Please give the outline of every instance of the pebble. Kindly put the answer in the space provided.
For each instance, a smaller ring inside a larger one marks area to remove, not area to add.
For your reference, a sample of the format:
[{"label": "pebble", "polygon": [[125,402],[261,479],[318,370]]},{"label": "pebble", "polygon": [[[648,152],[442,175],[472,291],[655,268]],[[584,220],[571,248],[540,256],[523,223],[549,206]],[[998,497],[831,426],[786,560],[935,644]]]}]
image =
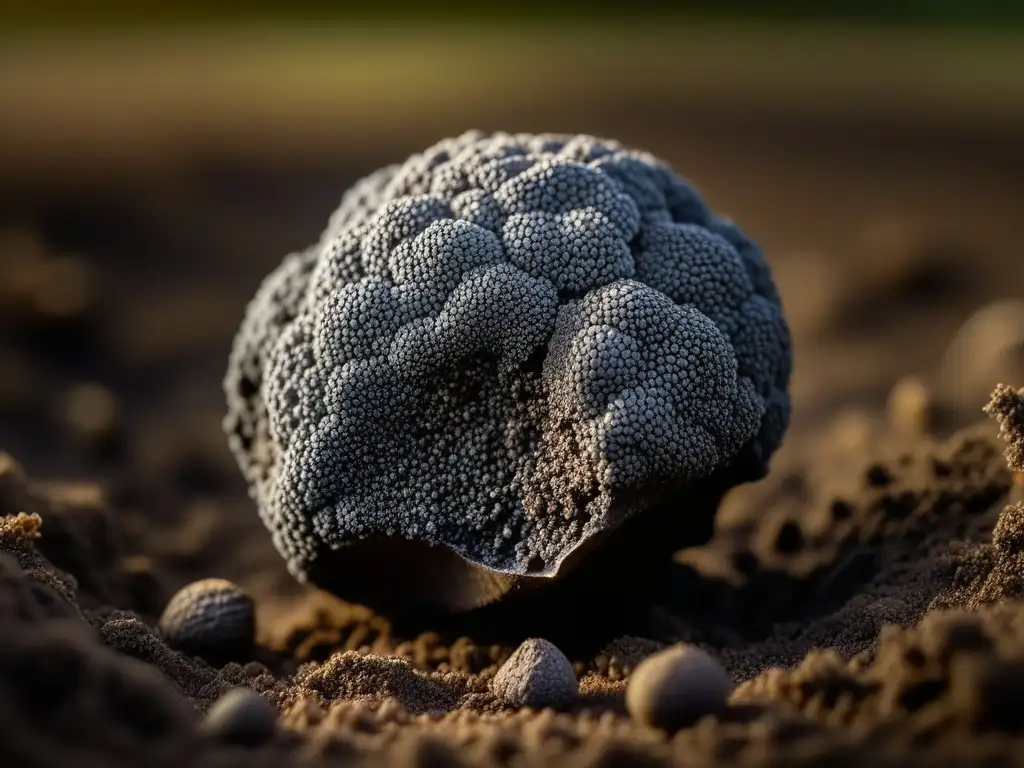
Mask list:
[{"label": "pebble", "polygon": [[627,682],[626,699],[627,711],[636,721],[671,733],[693,724],[702,717],[720,712],[726,707],[732,684],[728,674],[719,662],[703,650],[690,645],[677,645],[649,656],[638,666]]},{"label": "pebble", "polygon": [[250,659],[255,639],[255,609],[253,600],[246,592],[232,582],[222,579],[211,578],[191,583],[177,592],[166,605],[158,624],[159,632],[171,646],[187,654],[201,657],[214,664]]},{"label": "pebble", "polygon": [[572,665],[565,655],[554,645],[545,639],[532,638],[524,641],[500,668],[491,684],[494,695],[510,706],[518,707],[562,709],[571,706],[578,696],[578,682]]},{"label": "pebble", "polygon": [[200,727],[206,734],[221,741],[240,746],[252,747],[261,745],[273,738],[277,727],[278,713],[275,707],[263,696],[248,688],[235,688],[222,695],[207,712]]}]

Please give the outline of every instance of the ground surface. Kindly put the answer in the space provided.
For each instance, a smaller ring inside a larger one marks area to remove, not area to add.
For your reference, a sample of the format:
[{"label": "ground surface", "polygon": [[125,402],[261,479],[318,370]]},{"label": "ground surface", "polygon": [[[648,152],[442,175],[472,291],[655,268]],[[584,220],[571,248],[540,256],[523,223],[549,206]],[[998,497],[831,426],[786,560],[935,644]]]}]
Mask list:
[{"label": "ground surface", "polygon": [[[122,764],[271,765],[299,753],[308,761],[403,760],[418,764],[565,761],[589,764],[831,764],[848,760],[910,765],[950,756],[1023,763],[1024,646],[1020,552],[996,550],[989,543],[993,525],[1016,488],[993,430],[980,411],[997,378],[1024,372],[1018,358],[996,367],[985,353],[1001,343],[993,331],[966,346],[974,356],[942,367],[942,355],[965,318],[987,302],[1024,293],[1020,211],[1024,209],[1024,134],[1015,127],[952,125],[879,113],[855,121],[742,108],[697,110],[640,100],[625,111],[611,98],[517,112],[508,129],[579,130],[615,137],[662,155],[696,183],[713,207],[734,217],[765,247],[781,290],[796,344],[793,426],[768,478],[725,499],[718,534],[707,547],[679,554],[672,583],[630,600],[631,612],[611,603],[593,635],[566,648],[582,679],[583,701],[569,714],[510,712],[489,696],[487,680],[523,636],[465,637],[457,627],[402,627],[292,583],[259,522],[220,431],[222,377],[230,340],[253,289],[284,254],[314,240],[346,185],[363,173],[466,126],[456,113],[361,146],[332,146],[283,161],[273,152],[183,158],[173,153],[135,173],[130,166],[30,178],[11,173],[0,184],[0,446],[19,463],[0,466],[0,513],[39,512],[43,535],[32,543],[10,517],[0,533],[0,675],[0,751],[18,764]],[[620,712],[624,676],[645,654],[679,638],[703,644],[723,661],[738,686],[729,712],[670,738],[633,724]],[[187,581],[209,576],[230,577],[257,597],[261,646],[254,663],[217,670],[168,650],[149,628],[171,593]],[[195,739],[193,714],[238,683],[259,689],[285,713],[286,733],[252,756]],[[891,387],[907,375],[920,375],[943,406],[924,427],[903,407],[885,412]],[[368,649],[403,662],[335,651]]]}]

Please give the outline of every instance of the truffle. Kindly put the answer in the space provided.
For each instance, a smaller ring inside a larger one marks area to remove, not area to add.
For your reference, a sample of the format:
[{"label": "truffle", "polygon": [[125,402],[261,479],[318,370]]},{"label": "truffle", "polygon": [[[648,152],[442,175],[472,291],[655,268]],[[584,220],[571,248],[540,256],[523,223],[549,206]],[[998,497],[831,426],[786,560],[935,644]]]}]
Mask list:
[{"label": "truffle", "polygon": [[202,730],[208,735],[226,743],[247,747],[258,746],[270,740],[273,736],[277,727],[278,713],[276,709],[268,700],[258,693],[248,688],[235,688],[224,693],[208,710],[201,724]]},{"label": "truffle", "polygon": [[253,599],[243,590],[228,580],[212,578],[191,583],[177,592],[168,603],[159,620],[158,629],[170,646],[184,653],[201,657],[214,664],[245,659],[253,650],[255,630],[255,613]]},{"label": "truffle", "polygon": [[[317,244],[287,259],[259,288],[236,336],[225,381],[228,439],[274,542],[296,577],[372,605],[467,610],[498,599],[515,586],[536,586],[560,576],[628,521],[653,507],[670,505],[681,534],[658,531],[667,551],[708,537],[715,504],[695,503],[703,485],[719,495],[730,485],[762,477],[789,419],[790,336],[771,275],[759,249],[730,220],[712,213],[689,185],[658,158],[592,136],[469,133],[442,142],[354,185]],[[394,574],[367,579],[364,570],[388,558]]]},{"label": "truffle", "polygon": [[725,708],[732,686],[729,676],[720,663],[704,651],[694,646],[677,645],[654,654],[642,661],[627,681],[626,702],[627,710],[634,719],[649,726],[672,732],[692,724],[702,717],[719,712]]},{"label": "truffle", "polygon": [[553,644],[543,639],[532,638],[523,642],[502,666],[492,681],[492,693],[505,703],[514,707],[546,708],[561,709],[570,706],[578,695],[578,683],[572,665],[565,655]]}]

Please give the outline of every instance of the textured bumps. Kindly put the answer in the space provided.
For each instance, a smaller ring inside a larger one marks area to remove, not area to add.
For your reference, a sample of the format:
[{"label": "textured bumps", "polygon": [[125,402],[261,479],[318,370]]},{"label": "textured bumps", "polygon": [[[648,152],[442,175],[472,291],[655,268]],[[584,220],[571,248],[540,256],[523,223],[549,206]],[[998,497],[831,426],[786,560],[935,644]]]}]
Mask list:
[{"label": "textured bumps", "polygon": [[159,620],[159,631],[170,645],[186,654],[198,656],[215,663],[233,660],[243,660],[252,652],[255,632],[255,611],[252,599],[247,593],[230,581],[210,578],[191,583],[177,592],[168,603]]},{"label": "textured bumps", "polygon": [[[769,271],[757,247],[729,221],[710,212],[693,189],[664,163],[644,153],[588,136],[485,134],[471,131],[359,181],[344,198],[317,245],[290,257],[259,287],[236,338],[225,382],[229,441],[275,544],[297,578],[340,589],[347,598],[434,602],[444,609],[466,609],[494,599],[517,580],[555,578],[571,555],[671,493],[678,493],[679,514],[708,515],[687,502],[684,489],[705,481],[725,486],[759,477],[786,430],[789,414],[790,337]],[[366,580],[365,595],[339,569],[386,556],[405,572],[392,581]],[[400,558],[380,543],[405,546]]]},{"label": "textured bumps", "polygon": [[654,654],[641,662],[628,680],[626,696],[627,710],[634,719],[652,727],[672,732],[692,724],[702,717],[720,712],[726,705],[732,686],[729,676],[720,663],[704,651],[693,646],[677,645]]},{"label": "textured bumps", "polygon": [[1024,552],[1024,503],[1018,503],[1007,505],[1000,514],[993,531],[992,538],[992,543],[997,552],[1009,558]]},{"label": "textured bumps", "polygon": [[509,706],[518,707],[565,709],[574,702],[578,693],[578,684],[572,665],[564,654],[553,644],[543,639],[532,638],[523,642],[498,671],[491,684],[494,695]]}]

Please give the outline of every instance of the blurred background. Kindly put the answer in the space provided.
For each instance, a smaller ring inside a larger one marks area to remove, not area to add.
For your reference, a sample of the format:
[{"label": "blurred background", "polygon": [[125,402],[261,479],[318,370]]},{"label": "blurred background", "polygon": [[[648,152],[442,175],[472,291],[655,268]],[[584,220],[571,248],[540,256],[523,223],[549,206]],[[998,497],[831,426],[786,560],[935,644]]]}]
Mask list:
[{"label": "blurred background", "polygon": [[616,12],[557,4],[534,10],[517,3],[518,15],[468,4],[328,13],[313,3],[237,3],[21,2],[8,0],[0,11],[0,444],[38,477],[101,479],[130,533],[172,573],[236,577],[259,594],[281,594],[291,588],[252,509],[219,427],[224,408],[220,384],[233,334],[258,283],[287,253],[313,243],[347,185],[363,174],[468,128],[592,133],[660,154],[696,185],[713,208],[736,219],[764,247],[780,286],[796,344],[793,429],[779,461],[839,423],[848,431],[879,415],[911,434],[939,433],[977,417],[995,377],[1023,386],[1024,308],[1016,301],[1024,288],[1024,8],[1022,0],[858,0],[854,2],[692,2],[659,17],[655,3],[635,0]]}]

